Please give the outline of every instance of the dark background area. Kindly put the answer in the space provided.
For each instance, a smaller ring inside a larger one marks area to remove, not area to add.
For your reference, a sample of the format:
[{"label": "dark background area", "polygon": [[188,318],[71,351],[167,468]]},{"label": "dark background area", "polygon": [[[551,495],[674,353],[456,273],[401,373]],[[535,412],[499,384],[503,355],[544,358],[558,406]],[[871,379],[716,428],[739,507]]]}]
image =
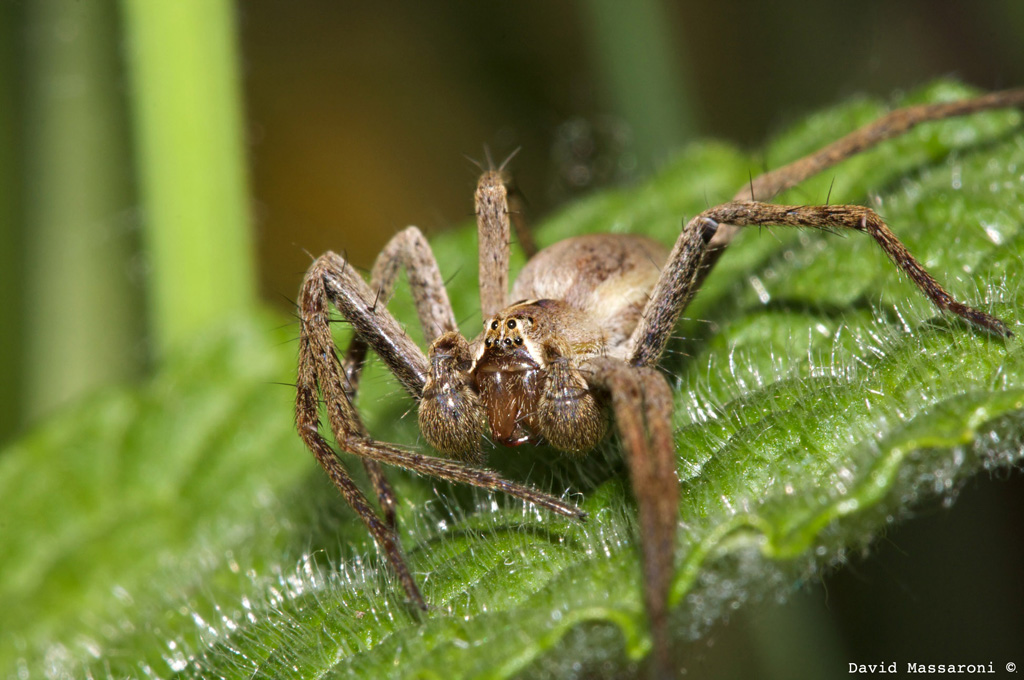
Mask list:
[{"label": "dark background area", "polygon": [[[685,141],[699,136],[721,138],[752,149],[806,113],[859,93],[885,97],[941,76],[954,76],[986,90],[1024,83],[1024,5],[1011,1],[965,4],[951,1],[820,3],[792,0],[772,3],[725,2],[425,3],[364,4],[326,1],[297,3],[245,2],[238,8],[251,139],[252,174],[265,297],[274,301],[292,295],[312,253],[343,248],[358,265],[367,266],[389,236],[411,223],[431,232],[468,220],[477,169],[465,156],[482,161],[486,144],[498,160],[521,147],[512,167],[535,219],[580,192],[645,176]],[[589,163],[593,172],[572,173]]]}]

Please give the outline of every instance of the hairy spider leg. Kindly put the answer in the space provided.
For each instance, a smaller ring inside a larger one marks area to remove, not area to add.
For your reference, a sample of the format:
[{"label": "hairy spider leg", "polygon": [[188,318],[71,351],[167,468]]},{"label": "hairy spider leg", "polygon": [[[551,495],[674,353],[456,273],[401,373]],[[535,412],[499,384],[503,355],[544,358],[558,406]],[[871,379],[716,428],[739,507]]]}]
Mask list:
[{"label": "hairy spider leg", "polygon": [[654,368],[631,366],[623,361],[607,357],[599,357],[586,362],[582,370],[589,373],[588,382],[607,391],[610,395],[617,429],[627,452],[626,458],[637,505],[642,538],[641,552],[642,556],[645,609],[650,623],[655,664],[659,668],[667,668],[671,649],[668,628],[668,594],[672,582],[679,501],[672,419],[673,403],[671,390],[663,375]]},{"label": "hairy spider leg", "polygon": [[[457,330],[454,314],[435,258],[422,232],[417,227],[411,226],[392,237],[375,260],[370,277],[370,289],[377,292],[372,306],[386,307],[392,296],[400,271],[405,269],[422,330],[428,344],[441,334]],[[354,404],[369,345],[360,333],[353,335],[342,363],[345,377],[344,388],[350,402]],[[362,462],[373,485],[386,520],[390,525],[395,526],[396,498],[380,464],[366,457]]]},{"label": "hairy spider leg", "polygon": [[[761,174],[736,192],[732,201],[770,201],[780,193],[845,160],[869,149],[884,141],[903,135],[920,124],[993,109],[1024,106],[1024,87],[990,93],[970,99],[917,105],[897,109],[863,126],[822,148],[772,171]],[[740,226],[722,223],[711,244],[695,283],[698,288],[739,230]]]},{"label": "hairy spider leg", "polygon": [[300,291],[301,322],[296,405],[296,420],[300,436],[350,505],[366,526],[397,576],[410,600],[425,609],[425,602],[408,567],[394,526],[380,518],[355,484],[333,450],[320,433],[318,390],[322,394],[328,421],[336,442],[342,450],[375,462],[399,466],[414,472],[507,494],[551,511],[581,520],[586,518],[585,512],[555,497],[507,480],[494,472],[458,462],[420,454],[375,440],[369,436],[346,392],[344,370],[335,350],[331,333],[328,305],[333,304],[363,340],[379,355],[407,391],[418,399],[425,382],[428,368],[426,358],[383,305],[375,305],[376,294],[343,258],[329,251],[315,261],[305,276]]},{"label": "hairy spider leg", "polygon": [[[821,149],[776,170],[758,176],[738,190],[734,201],[706,210],[684,225],[628,344],[628,365],[636,367],[653,367],[658,363],[680,316],[741,226],[762,225],[799,226],[826,230],[850,229],[869,233],[891,259],[911,279],[934,304],[998,335],[1012,335],[1004,322],[956,300],[922,267],[875,212],[860,206],[780,206],[741,198],[767,199],[848,158],[911,129],[918,124],[991,109],[1024,105],[1024,88],[954,102],[914,106],[896,110]],[[638,480],[631,464],[634,492],[641,507],[641,524],[645,539],[654,541],[654,547],[644,546],[645,572],[645,599],[652,625],[656,662],[663,668],[669,653],[667,633],[656,628],[665,621],[674,553],[676,508],[649,502],[645,521],[641,496],[648,493],[675,498],[678,492],[647,490],[643,476]],[[645,449],[637,433],[626,435],[620,420],[619,427],[632,461],[636,450],[659,460],[674,460],[674,445],[670,440],[661,448]],[[622,415],[616,409],[616,419],[631,419],[626,427],[636,430],[641,416],[623,410]],[[613,393],[627,389],[595,374],[592,379],[606,386]],[[671,535],[661,533],[668,524],[670,512],[672,523]],[[651,389],[653,380],[642,389]],[[664,513],[655,520],[649,516]]]}]

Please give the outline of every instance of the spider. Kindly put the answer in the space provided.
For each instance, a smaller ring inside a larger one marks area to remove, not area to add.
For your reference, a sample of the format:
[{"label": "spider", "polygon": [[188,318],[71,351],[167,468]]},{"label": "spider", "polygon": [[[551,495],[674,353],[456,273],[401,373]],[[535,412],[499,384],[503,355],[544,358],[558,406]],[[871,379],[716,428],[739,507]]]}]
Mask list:
[{"label": "spider", "polygon": [[[955,300],[921,265],[873,210],[855,205],[788,206],[768,203],[771,197],[864,150],[922,123],[994,108],[1024,105],[1024,88],[959,101],[901,108],[801,159],[752,179],[730,202],[708,209],[686,222],[671,251],[645,236],[622,234],[578,235],[533,253],[509,291],[510,208],[505,168],[484,171],[475,193],[479,243],[479,284],[483,329],[472,339],[460,334],[436,260],[421,231],[412,226],[394,236],[375,261],[368,284],[343,257],[329,251],[315,260],[303,279],[299,299],[301,323],[295,418],[300,436],[370,532],[412,604],[425,610],[426,604],[404,558],[396,528],[396,498],[382,470],[385,464],[506,494],[562,515],[584,521],[586,513],[559,498],[507,479],[481,466],[485,438],[509,447],[543,442],[570,455],[582,456],[597,446],[613,426],[621,439],[639,515],[645,603],[656,658],[668,655],[667,603],[673,567],[679,493],[672,422],[673,399],[667,381],[657,366],[678,318],[739,228],[758,224],[866,232],[934,304],[995,335],[1011,336],[1005,322]],[[425,440],[444,457],[432,456],[376,440],[366,431],[354,405],[364,360],[371,348],[418,403],[418,424]],[[404,267],[428,347],[424,355],[385,306]],[[381,507],[379,515],[319,431],[320,395],[338,447],[361,458]],[[355,330],[344,357],[336,353],[330,328],[331,304]]]}]

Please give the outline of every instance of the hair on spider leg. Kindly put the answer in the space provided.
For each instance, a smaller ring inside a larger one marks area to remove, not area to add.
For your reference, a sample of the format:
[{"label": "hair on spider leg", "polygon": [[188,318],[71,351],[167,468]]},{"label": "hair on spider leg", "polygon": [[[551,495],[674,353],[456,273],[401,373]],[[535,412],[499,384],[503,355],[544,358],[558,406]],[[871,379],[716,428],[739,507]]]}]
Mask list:
[{"label": "hair on spider leg", "polygon": [[279,291],[277,294],[280,298],[284,300],[293,311],[294,316],[298,319],[299,318],[297,313],[300,309],[298,300],[294,298]]},{"label": "hair on spider leg", "polygon": [[[674,346],[684,341],[693,339],[687,336],[677,335],[671,338],[668,344],[663,352],[663,356],[670,360],[676,359],[681,357],[690,358],[693,356],[681,348]],[[661,370],[669,374],[674,374],[674,367],[668,366],[663,366],[659,365],[654,368]]]},{"label": "hair on spider leg", "polygon": [[[368,311],[375,312],[384,292],[383,285],[379,285],[376,290],[374,299],[372,304],[368,307]],[[385,304],[388,302],[385,300]]]},{"label": "hair on spider leg", "polygon": [[483,148],[486,165],[466,153],[462,156],[471,163],[478,169],[480,173],[493,172],[503,173],[510,162],[521,150],[521,146],[514,149],[502,162],[497,168],[493,159],[489,144],[484,144]]},{"label": "hair on spider leg", "polygon": [[280,381],[267,381],[263,384],[281,386],[285,387],[289,387],[293,389],[297,387],[297,384],[293,382],[292,383]]},{"label": "hair on spider leg", "polygon": [[445,279],[443,281],[444,286],[447,288],[449,284],[455,280],[457,276],[461,274],[463,270],[464,266],[460,265]]},{"label": "hair on spider leg", "polygon": [[470,320],[478,317],[479,311],[474,313],[469,313],[461,317],[457,321],[457,326],[461,327],[465,326]]},{"label": "hair on spider leg", "polygon": [[476,167],[478,171],[476,174],[477,178],[480,173],[484,172],[487,170],[481,162],[471,156],[467,154],[462,154],[464,158]]},{"label": "hair on spider leg", "polygon": [[[290,345],[299,341],[300,337],[298,335],[280,340],[273,346],[280,347]],[[286,322],[269,330],[273,331],[278,331],[295,325],[295,322]]]},{"label": "hair on spider leg", "polygon": [[505,158],[497,169],[498,172],[500,173],[504,172],[509,164],[519,153],[522,149],[522,146],[517,147]]},{"label": "hair on spider leg", "polygon": [[[291,319],[268,329],[274,333],[294,326],[298,323],[301,324],[302,320],[299,308],[297,303],[293,303],[293,306],[288,315]],[[299,336],[287,338],[279,342],[274,346],[281,346],[293,343],[299,341]],[[281,297],[291,302],[291,299],[281,293]]]}]

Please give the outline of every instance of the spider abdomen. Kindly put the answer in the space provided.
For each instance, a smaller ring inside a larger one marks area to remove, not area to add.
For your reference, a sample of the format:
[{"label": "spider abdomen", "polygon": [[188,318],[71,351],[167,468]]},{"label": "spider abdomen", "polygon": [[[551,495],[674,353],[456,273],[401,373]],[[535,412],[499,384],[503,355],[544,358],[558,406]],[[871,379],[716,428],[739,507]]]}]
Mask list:
[{"label": "spider abdomen", "polygon": [[571,308],[583,312],[591,323],[600,328],[609,351],[625,344],[637,324],[668,255],[668,250],[658,242],[644,236],[629,234],[593,234],[566,239],[542,250],[524,266],[512,288],[512,299],[559,300]]}]

